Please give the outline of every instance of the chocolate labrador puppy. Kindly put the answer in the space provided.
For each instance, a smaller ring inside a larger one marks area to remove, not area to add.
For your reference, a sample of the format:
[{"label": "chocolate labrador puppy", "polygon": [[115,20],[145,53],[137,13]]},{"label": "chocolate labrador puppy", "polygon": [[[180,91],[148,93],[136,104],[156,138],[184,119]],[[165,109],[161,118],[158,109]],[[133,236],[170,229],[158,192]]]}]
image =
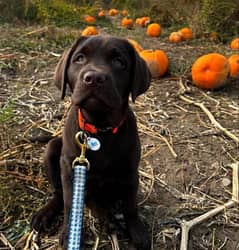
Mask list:
[{"label": "chocolate labrador puppy", "polygon": [[72,92],[72,104],[66,122],[62,138],[55,138],[48,143],[45,159],[46,170],[49,181],[53,188],[53,198],[32,217],[32,227],[39,231],[46,229],[50,224],[55,216],[64,208],[64,220],[59,242],[65,250],[66,248],[72,192],[72,162],[81,152],[75,141],[75,134],[82,129],[88,136],[97,140],[97,148],[87,150],[86,156],[90,163],[90,169],[87,174],[86,189],[86,203],[103,211],[109,211],[116,202],[120,201],[129,236],[137,249],[150,249],[150,238],[146,228],[139,218],[136,198],[138,187],[138,166],[140,158],[140,144],[135,117],[129,105],[129,94],[134,102],[136,97],[146,91],[149,87],[151,76],[146,64],[139,56],[132,46],[127,40],[109,36],[94,36],[90,37],[80,37],[69,50],[65,52],[57,66],[55,76],[56,85],[61,89],[62,99],[66,95],[67,84]]}]

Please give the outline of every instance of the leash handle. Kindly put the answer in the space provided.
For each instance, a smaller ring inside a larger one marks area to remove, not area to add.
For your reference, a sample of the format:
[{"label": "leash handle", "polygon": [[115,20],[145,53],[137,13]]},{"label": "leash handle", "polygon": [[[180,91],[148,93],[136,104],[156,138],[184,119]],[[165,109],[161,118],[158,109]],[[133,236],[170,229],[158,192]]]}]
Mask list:
[{"label": "leash handle", "polygon": [[81,238],[82,227],[83,221],[84,200],[85,188],[86,180],[87,166],[83,165],[75,165],[74,167],[73,188],[73,192],[70,217],[69,232],[68,241],[68,245],[67,250],[80,250]]}]

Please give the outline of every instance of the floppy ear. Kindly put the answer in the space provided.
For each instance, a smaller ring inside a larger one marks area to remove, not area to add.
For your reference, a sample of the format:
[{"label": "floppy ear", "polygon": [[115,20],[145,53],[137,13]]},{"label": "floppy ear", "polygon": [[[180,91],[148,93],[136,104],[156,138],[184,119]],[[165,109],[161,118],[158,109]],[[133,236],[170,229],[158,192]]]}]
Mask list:
[{"label": "floppy ear", "polygon": [[138,52],[135,51],[135,63],[134,76],[131,93],[131,97],[133,102],[135,102],[136,97],[143,93],[149,88],[151,79],[151,74],[145,61],[139,56]]},{"label": "floppy ear", "polygon": [[88,37],[81,36],[81,37],[77,39],[69,49],[64,52],[60,59],[60,60],[57,65],[55,70],[54,79],[55,84],[61,91],[61,99],[64,99],[66,93],[66,89],[68,83],[71,90],[72,92],[73,90],[73,88],[68,81],[67,74],[67,70],[69,66],[71,58],[75,50],[81,42],[85,41],[87,38]]}]

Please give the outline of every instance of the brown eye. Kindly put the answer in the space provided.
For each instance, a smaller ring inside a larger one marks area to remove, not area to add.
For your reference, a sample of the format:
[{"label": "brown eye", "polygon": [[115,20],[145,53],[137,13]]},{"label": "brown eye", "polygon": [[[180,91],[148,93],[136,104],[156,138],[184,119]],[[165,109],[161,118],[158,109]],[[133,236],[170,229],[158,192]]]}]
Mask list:
[{"label": "brown eye", "polygon": [[116,57],[112,59],[112,64],[116,67],[121,69],[125,69],[126,68],[126,64],[124,60],[125,59],[123,59],[120,57]]},{"label": "brown eye", "polygon": [[86,62],[86,58],[84,54],[79,54],[76,58],[75,62],[79,64],[84,64]]}]

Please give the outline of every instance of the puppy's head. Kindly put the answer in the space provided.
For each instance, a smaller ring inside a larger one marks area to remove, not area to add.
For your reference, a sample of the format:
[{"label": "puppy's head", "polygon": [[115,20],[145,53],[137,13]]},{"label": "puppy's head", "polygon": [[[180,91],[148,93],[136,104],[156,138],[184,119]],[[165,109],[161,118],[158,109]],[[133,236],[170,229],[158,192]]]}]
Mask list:
[{"label": "puppy's head", "polygon": [[61,97],[64,98],[68,84],[73,93],[72,98],[73,104],[89,110],[99,108],[108,109],[117,109],[124,103],[128,101],[129,94],[135,102],[136,97],[146,91],[149,86],[151,78],[150,73],[143,59],[141,59],[130,43],[126,40],[109,36],[92,36],[88,37],[80,37],[72,46],[69,50],[64,53],[57,66],[55,74],[55,82],[57,87],[61,89]]}]

